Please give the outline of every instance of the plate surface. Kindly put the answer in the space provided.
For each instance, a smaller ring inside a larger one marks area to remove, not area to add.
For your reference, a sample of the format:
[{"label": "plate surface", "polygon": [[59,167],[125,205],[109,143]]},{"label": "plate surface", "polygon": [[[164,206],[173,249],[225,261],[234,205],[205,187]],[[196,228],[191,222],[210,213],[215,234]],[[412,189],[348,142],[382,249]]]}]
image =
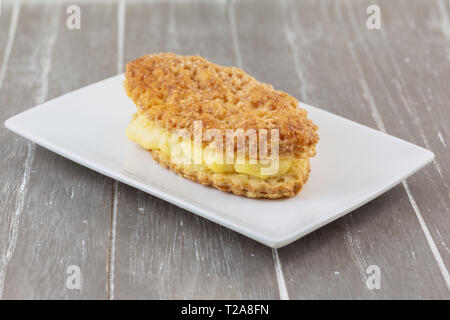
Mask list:
[{"label": "plate surface", "polygon": [[125,130],[135,109],[133,102],[125,95],[122,85],[124,75],[119,75],[75,91],[47,102],[11,118],[5,122],[6,127],[20,135],[73,161],[158,197],[272,247],[280,247],[290,243],[366,203],[394,186],[433,160],[435,154],[420,147],[311,106],[301,104],[308,112],[309,117],[319,126],[320,140],[317,147],[317,156],[311,160],[312,169],[309,181],[297,197],[278,200],[255,200],[237,196],[195,183],[181,177],[160,166],[152,160],[150,154],[125,138]]}]

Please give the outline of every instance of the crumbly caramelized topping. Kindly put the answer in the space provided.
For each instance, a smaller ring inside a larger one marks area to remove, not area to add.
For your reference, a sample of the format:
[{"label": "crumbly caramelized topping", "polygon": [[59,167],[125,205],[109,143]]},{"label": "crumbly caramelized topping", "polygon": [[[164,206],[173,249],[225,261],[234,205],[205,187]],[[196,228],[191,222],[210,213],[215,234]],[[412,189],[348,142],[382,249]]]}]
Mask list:
[{"label": "crumbly caramelized topping", "polygon": [[[225,133],[225,129],[253,129],[257,131],[262,129],[279,129],[279,156],[298,156],[306,152],[313,156],[315,146],[318,140],[317,127],[307,116],[307,112],[299,107],[296,99],[284,92],[275,90],[271,85],[259,82],[237,67],[223,67],[210,62],[199,56],[183,56],[170,53],[162,53],[143,56],[127,64],[124,85],[127,93],[140,109],[151,120],[170,132],[186,128],[192,135],[194,131],[194,121],[202,121],[203,130],[217,129]],[[270,133],[268,141],[270,145]]]}]

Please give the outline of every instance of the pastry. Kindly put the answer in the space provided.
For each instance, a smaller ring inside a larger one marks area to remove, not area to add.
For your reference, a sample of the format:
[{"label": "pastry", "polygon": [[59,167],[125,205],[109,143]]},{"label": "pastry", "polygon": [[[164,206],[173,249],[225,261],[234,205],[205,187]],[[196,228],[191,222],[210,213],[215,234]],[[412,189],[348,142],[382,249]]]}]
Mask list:
[{"label": "pastry", "polygon": [[183,56],[170,53],[144,55],[127,64],[124,85],[127,94],[138,107],[126,131],[127,137],[149,151],[155,161],[174,172],[196,182],[239,195],[254,198],[272,198],[291,197],[297,194],[308,179],[310,171],[309,158],[315,155],[315,147],[319,139],[316,126],[307,116],[306,111],[300,108],[296,99],[284,92],[275,90],[272,86],[258,81],[238,68],[218,66],[199,56]]}]

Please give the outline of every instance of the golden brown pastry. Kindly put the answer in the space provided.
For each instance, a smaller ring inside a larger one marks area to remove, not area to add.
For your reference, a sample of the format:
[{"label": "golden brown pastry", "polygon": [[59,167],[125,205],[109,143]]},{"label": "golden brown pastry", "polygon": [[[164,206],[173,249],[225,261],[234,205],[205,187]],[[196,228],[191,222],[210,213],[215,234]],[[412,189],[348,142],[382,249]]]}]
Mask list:
[{"label": "golden brown pastry", "polygon": [[188,179],[226,191],[253,198],[272,198],[291,197],[298,193],[308,178],[310,170],[309,157],[315,156],[315,146],[318,141],[317,127],[307,117],[306,111],[298,107],[298,101],[286,93],[276,90],[270,85],[259,82],[237,67],[224,67],[214,64],[199,56],[183,56],[170,53],[162,53],[143,56],[127,64],[124,85],[127,94],[134,102],[138,109],[127,129],[127,137],[149,151],[157,162]]}]

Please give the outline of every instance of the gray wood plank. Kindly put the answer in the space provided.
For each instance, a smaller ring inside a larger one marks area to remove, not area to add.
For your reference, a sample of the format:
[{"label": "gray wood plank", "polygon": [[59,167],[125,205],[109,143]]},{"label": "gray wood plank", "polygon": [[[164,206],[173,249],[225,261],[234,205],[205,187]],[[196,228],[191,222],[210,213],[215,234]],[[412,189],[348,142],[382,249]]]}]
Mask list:
[{"label": "gray wood plank", "polygon": [[[448,292],[440,271],[433,256],[404,189],[400,186],[360,209],[285,248],[278,250],[290,298],[436,298],[448,297]],[[363,78],[354,62],[348,44],[348,39],[343,36],[345,20],[339,18],[334,1],[321,1],[283,2],[284,6],[279,6],[270,1],[240,1],[235,8],[239,41],[244,69],[261,80],[274,84],[276,88],[285,90],[307,103],[318,106],[375,128],[377,124],[372,115],[373,111],[362,85]],[[373,264],[379,265],[382,275],[382,290],[369,290],[366,286],[366,268]],[[361,26],[365,29],[365,7],[361,14]]]},{"label": "gray wood plank", "polygon": [[[82,2],[82,30],[72,32],[65,27],[67,3],[24,4],[21,8],[16,34],[2,84],[0,76],[0,121],[40,102],[112,75],[127,61],[150,52],[172,51],[183,54],[199,54],[219,64],[240,66],[253,76],[293,95],[306,102],[429,148],[436,154],[436,161],[409,179],[407,187],[400,185],[351,214],[278,251],[281,270],[278,286],[271,249],[151,196],[121,184],[115,190],[111,180],[60,157],[0,128],[2,182],[0,186],[0,298],[278,298],[285,284],[289,298],[370,298],[450,298],[444,275],[449,262],[449,167],[448,144],[450,57],[449,9],[447,2],[410,0],[386,1],[229,1],[209,2],[205,1],[145,2],[126,3],[123,61],[118,61],[122,55],[118,27],[117,1],[96,3]],[[0,60],[5,58],[12,12],[11,1],[4,4],[0,21]],[[370,31],[365,27],[367,5],[378,3],[382,11],[383,30]],[[80,265],[83,282],[83,290],[68,290],[65,285],[67,265]],[[381,290],[368,290],[366,268],[373,263],[381,268]]]},{"label": "gray wood plank", "polygon": [[[271,250],[266,247],[206,220],[189,213],[168,203],[124,185],[120,185],[118,199],[114,286],[114,297],[119,299],[126,298],[199,298],[207,299],[216,298],[278,298],[278,290]],[[183,54],[199,54],[218,63],[230,65],[236,65],[236,60],[233,48],[229,46],[232,41],[225,2],[188,2],[181,1],[176,3],[153,2],[149,4],[127,4],[125,51],[125,59],[129,60],[146,53],[166,51],[172,51]]]},{"label": "gray wood plank", "polygon": [[[0,20],[0,30],[3,30],[0,33],[0,49],[1,47],[0,56],[0,68],[4,69],[2,65],[9,60],[7,49],[7,45],[10,32],[15,33],[14,28],[10,31],[11,22],[13,9],[13,6],[2,6],[3,10],[1,11]],[[0,86],[2,81],[0,77]]]},{"label": "gray wood plank", "polygon": [[[47,299],[52,298],[65,299],[106,298],[106,276],[111,208],[112,181],[105,177],[26,141],[1,127],[2,142],[0,171],[7,174],[2,177],[1,210],[0,224],[3,230],[0,239],[10,249],[4,270],[3,298]],[[66,4],[47,3],[43,4],[22,4],[16,37],[0,95],[1,110],[0,115],[2,121],[13,114],[54,97],[116,73],[116,33],[105,27],[116,18],[116,6],[81,4],[82,30],[67,30],[66,25]],[[81,290],[69,290],[66,286],[68,265],[80,266],[82,285]]]},{"label": "gray wood plank", "polygon": [[[17,167],[10,170],[3,167],[3,163],[8,163],[8,157],[0,163],[2,171],[2,179],[6,182],[1,184],[0,199],[0,212],[1,216],[0,223],[0,298],[3,291],[6,265],[9,260],[8,250],[10,247],[9,235],[13,220],[13,216],[4,214],[4,209],[8,203],[15,200],[10,198],[18,191],[19,178],[22,174],[22,168]],[[1,95],[5,74],[5,70],[8,63],[15,33],[18,17],[20,11],[18,7],[8,6],[3,5],[0,20],[0,30],[4,30],[7,32],[0,32],[0,46],[1,50],[0,55],[0,93]],[[24,163],[26,151],[26,147],[19,151],[25,151],[25,152],[9,158],[9,162],[13,159]],[[0,131],[0,141],[5,141],[8,137],[3,127]],[[10,152],[11,148],[7,151],[7,145],[0,151],[3,158],[6,152]],[[15,13],[13,14],[14,9]]]},{"label": "gray wood plank", "polygon": [[[351,6],[344,7],[344,13],[348,18],[347,30],[353,40],[355,51],[360,60],[367,62],[362,64],[362,71],[366,76],[368,85],[373,93],[374,104],[381,109],[381,116],[386,129],[389,133],[427,148],[434,152],[436,157],[434,162],[408,180],[408,186],[422,216],[438,249],[447,270],[450,265],[450,192],[450,159],[447,143],[449,135],[450,109],[449,105],[450,97],[450,28],[448,24],[450,12],[449,4],[442,1],[397,1],[397,10],[392,10],[392,3],[380,0],[384,29],[380,32],[371,32],[365,28],[358,28],[355,22],[358,18],[358,14],[368,2],[363,1]],[[447,278],[447,284],[450,289],[450,278]],[[376,48],[386,48],[382,52]]]}]

